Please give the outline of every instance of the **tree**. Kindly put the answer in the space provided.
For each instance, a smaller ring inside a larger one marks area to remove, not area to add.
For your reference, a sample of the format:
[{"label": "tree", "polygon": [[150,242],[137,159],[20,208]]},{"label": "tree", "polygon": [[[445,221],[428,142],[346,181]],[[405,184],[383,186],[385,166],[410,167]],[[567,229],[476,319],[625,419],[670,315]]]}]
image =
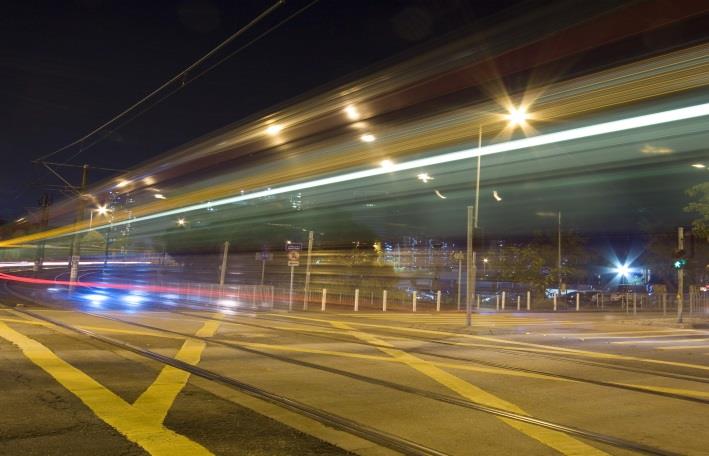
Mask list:
[{"label": "tree", "polygon": [[684,209],[685,212],[696,213],[700,216],[692,222],[692,230],[694,235],[707,241],[709,241],[709,182],[705,182],[694,186],[688,189],[686,192],[691,198],[695,198],[696,200],[689,203]]}]

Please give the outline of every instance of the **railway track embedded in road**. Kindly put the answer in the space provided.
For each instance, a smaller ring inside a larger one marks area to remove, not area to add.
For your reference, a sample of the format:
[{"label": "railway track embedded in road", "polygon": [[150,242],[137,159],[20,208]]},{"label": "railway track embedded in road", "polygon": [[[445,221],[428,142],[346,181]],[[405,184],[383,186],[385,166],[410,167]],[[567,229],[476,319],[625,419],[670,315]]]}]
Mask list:
[{"label": "railway track embedded in road", "polygon": [[[177,368],[206,379],[214,381],[275,404],[333,427],[405,454],[440,455],[444,453],[400,437],[389,434],[323,410],[240,381],[236,379],[165,356],[144,348],[65,323],[23,308],[14,308],[15,311],[32,318],[38,319],[70,331],[134,353]],[[73,309],[78,313],[127,325],[194,339],[305,367],[311,368],[430,399],[474,410],[499,417],[511,419],[605,444],[618,448],[653,455],[675,455],[676,453],[616,437],[561,424],[527,415],[516,413],[460,398],[441,394],[309,362],[265,352],[242,346],[235,342],[206,338],[104,315]],[[24,299],[46,308],[50,307],[37,303],[32,299],[19,295]],[[17,293],[7,288],[9,292],[17,296]]]}]

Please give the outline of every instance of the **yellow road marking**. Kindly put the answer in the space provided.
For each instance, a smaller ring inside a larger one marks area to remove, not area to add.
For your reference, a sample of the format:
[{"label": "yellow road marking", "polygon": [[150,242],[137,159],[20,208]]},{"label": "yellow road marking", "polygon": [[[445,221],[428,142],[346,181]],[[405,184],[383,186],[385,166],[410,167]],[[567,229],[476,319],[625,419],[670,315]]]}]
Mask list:
[{"label": "yellow road marking", "polygon": [[702,349],[709,348],[709,345],[703,344],[705,345],[691,345],[677,346],[655,347],[656,349],[663,350],[672,350],[693,349]]},{"label": "yellow road marking", "polygon": [[[184,388],[190,376],[189,372],[167,365],[162,368],[156,380],[140,396],[132,405],[137,409],[152,417],[157,423],[162,423],[180,391]],[[174,358],[193,365],[197,365],[206,346],[204,341],[196,339],[187,338]],[[212,337],[219,328],[220,322],[213,320],[207,320],[197,332],[195,336],[204,337]]]},{"label": "yellow road marking", "polygon": [[[387,346],[377,348],[394,358],[420,372],[457,393],[464,398],[492,407],[520,414],[527,414],[523,409],[451,374],[435,366],[429,362],[398,349],[384,341],[372,335],[355,330],[345,323],[333,322],[333,326],[349,331],[352,335],[368,342]],[[607,453],[573,438],[565,434],[507,418],[497,418],[515,429],[564,454],[578,456],[607,455]]]},{"label": "yellow road marking", "polygon": [[649,344],[669,344],[677,342],[704,342],[708,340],[707,338],[695,339],[688,339],[663,340],[641,340],[625,341],[621,341],[611,342],[612,344],[621,345]]},{"label": "yellow road marking", "polygon": [[186,437],[166,428],[150,415],[132,406],[92,378],[60,358],[44,345],[14,330],[4,323],[0,321],[0,336],[18,347],[27,358],[50,375],[65,388],[76,396],[102,420],[114,428],[128,439],[139,445],[152,455],[159,456],[175,456],[212,455],[207,449]]},{"label": "yellow road marking", "polygon": [[[606,359],[618,359],[635,361],[656,364],[677,366],[703,370],[709,370],[709,366],[670,361],[635,357],[623,355],[581,350],[511,340],[501,339],[493,337],[450,332],[425,329],[357,322],[342,322],[360,326],[388,329],[404,332],[410,332],[450,337],[460,337],[495,342],[498,344],[507,344],[506,348],[511,348],[510,345],[517,345],[521,347],[527,347],[535,349],[586,357]],[[337,320],[318,319],[285,314],[280,316],[293,319],[300,319],[330,323]]]},{"label": "yellow road marking", "polygon": [[10,318],[0,317],[0,321],[12,323],[16,323],[33,325],[40,326],[49,326],[49,323],[48,323],[41,321],[36,321],[21,319],[16,319]]},{"label": "yellow road marking", "polygon": [[[94,331],[99,331],[133,335],[150,336],[177,339],[183,339],[183,337],[175,336],[167,334],[162,334],[155,332],[128,330],[117,329],[105,327],[81,325],[77,326],[81,328]],[[43,321],[7,318],[0,317],[0,321],[14,323],[33,325],[38,326],[51,326],[51,324]]]}]

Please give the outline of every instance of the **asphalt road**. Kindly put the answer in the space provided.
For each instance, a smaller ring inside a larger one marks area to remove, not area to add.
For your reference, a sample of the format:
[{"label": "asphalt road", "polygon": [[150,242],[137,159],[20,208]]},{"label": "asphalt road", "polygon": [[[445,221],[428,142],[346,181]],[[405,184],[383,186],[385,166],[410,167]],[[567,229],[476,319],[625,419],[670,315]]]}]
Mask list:
[{"label": "asphalt road", "polygon": [[[10,307],[0,310],[0,386],[4,395],[0,426],[0,454],[191,454],[395,454],[392,449],[365,434],[358,435],[228,385],[200,377],[48,322],[45,318],[147,349],[323,412],[443,454],[577,454],[640,454],[617,444],[602,443],[604,438],[616,438],[666,454],[707,454],[706,422],[709,386],[709,331],[630,325],[595,314],[475,314],[473,329],[464,328],[464,315],[455,313],[252,312],[235,308],[219,310],[157,307],[150,300],[129,308],[93,308],[90,314],[36,298],[34,303],[6,293],[0,302]],[[589,433],[563,432],[518,419],[529,416]],[[511,413],[511,418],[483,411],[480,407]]]}]

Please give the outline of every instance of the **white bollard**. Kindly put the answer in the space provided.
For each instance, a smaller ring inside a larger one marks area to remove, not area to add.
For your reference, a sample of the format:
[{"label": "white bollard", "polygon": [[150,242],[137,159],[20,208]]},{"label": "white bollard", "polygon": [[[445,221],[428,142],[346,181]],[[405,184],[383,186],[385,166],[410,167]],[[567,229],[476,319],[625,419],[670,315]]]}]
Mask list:
[{"label": "white bollard", "polygon": [[478,295],[480,294],[476,295],[476,304],[477,310],[480,310],[480,295]]},{"label": "white bollard", "polygon": [[500,296],[496,294],[496,311],[499,311],[500,307]]},{"label": "white bollard", "polygon": [[412,311],[415,312],[417,311],[416,304],[417,306],[417,294],[415,290],[414,290],[412,294]]},{"label": "white bollard", "polygon": [[354,302],[354,311],[357,312],[358,312],[359,290],[360,289],[355,289]]},{"label": "white bollard", "polygon": [[517,299],[517,311],[520,311],[521,307],[521,298],[518,294]]},{"label": "white bollard", "polygon": [[321,310],[322,311],[324,312],[326,309],[326,305],[327,289],[323,287],[322,291]]},{"label": "white bollard", "polygon": [[557,311],[557,296],[558,295],[554,294],[553,299],[553,311]]},{"label": "white bollard", "polygon": [[383,290],[382,299],[382,311],[385,312],[387,311],[387,290]]},{"label": "white bollard", "polygon": [[439,312],[440,312],[441,298],[441,291],[439,290],[437,291],[436,302],[436,311]]},{"label": "white bollard", "polygon": [[531,293],[528,289],[526,296],[527,299],[526,304],[527,311],[531,311]]},{"label": "white bollard", "polygon": [[502,292],[501,301],[501,310],[505,311],[506,297],[506,292],[504,291]]},{"label": "white bollard", "polygon": [[580,309],[580,293],[577,292],[576,295],[576,311],[578,312]]}]

